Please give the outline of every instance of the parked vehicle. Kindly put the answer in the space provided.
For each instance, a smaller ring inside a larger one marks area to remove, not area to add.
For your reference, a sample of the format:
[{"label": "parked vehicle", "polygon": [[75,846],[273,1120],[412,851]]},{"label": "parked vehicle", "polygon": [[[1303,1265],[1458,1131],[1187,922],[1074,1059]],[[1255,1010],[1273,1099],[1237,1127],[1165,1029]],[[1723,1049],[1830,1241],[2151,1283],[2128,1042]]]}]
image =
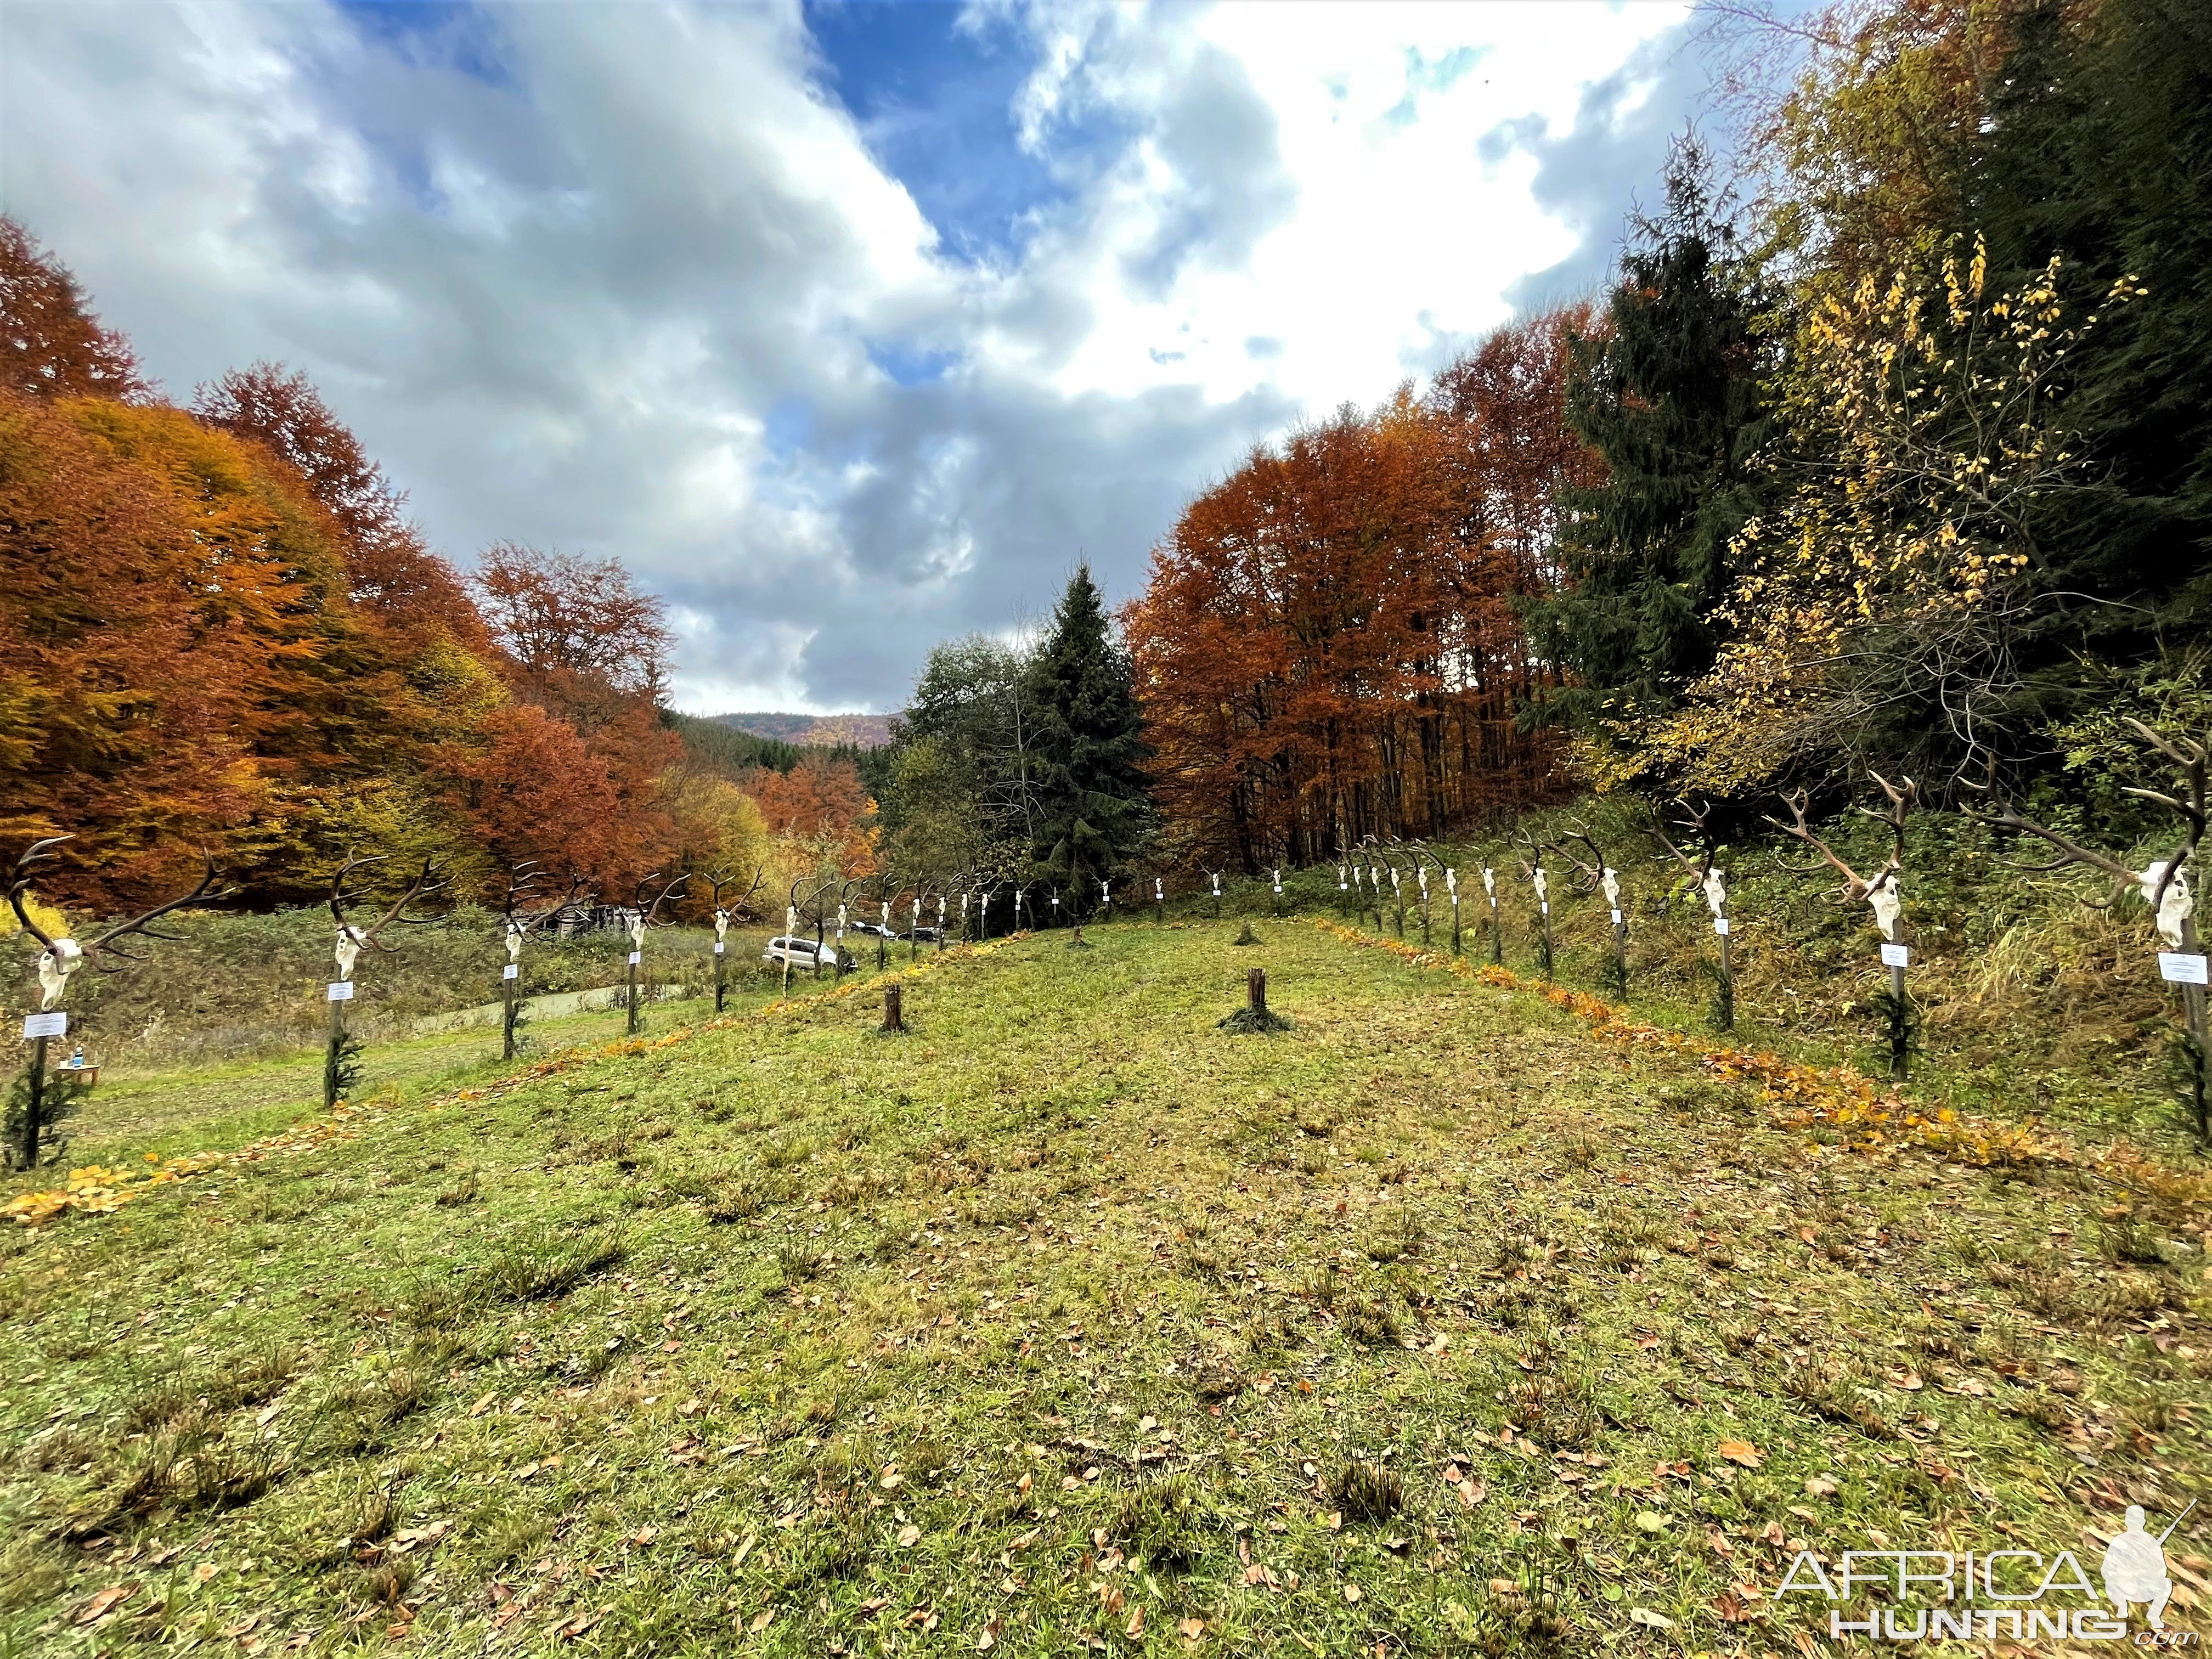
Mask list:
[{"label": "parked vehicle", "polygon": [[940,930],[933,926],[925,925],[897,933],[895,937],[902,940],[910,940],[921,943],[935,943],[940,938]]},{"label": "parked vehicle", "polygon": [[762,957],[764,962],[779,964],[787,962],[795,969],[812,970],[818,961],[821,967],[850,970],[857,964],[850,953],[839,951],[834,942],[824,940],[819,945],[811,938],[778,935],[769,939]]},{"label": "parked vehicle", "polygon": [[848,923],[846,931],[848,936],[856,935],[888,940],[896,939],[901,937],[896,931],[878,922],[858,921]]}]

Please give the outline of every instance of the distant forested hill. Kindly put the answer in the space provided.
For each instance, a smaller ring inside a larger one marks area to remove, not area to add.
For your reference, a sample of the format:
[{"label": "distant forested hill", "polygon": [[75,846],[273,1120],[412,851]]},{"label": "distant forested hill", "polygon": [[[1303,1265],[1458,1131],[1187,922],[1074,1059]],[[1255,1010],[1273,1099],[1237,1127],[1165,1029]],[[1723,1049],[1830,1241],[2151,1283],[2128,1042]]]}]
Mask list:
[{"label": "distant forested hill", "polygon": [[890,715],[852,714],[825,716],[775,712],[730,713],[709,718],[741,732],[794,745],[830,747],[848,746],[864,750],[884,746],[889,741]]}]

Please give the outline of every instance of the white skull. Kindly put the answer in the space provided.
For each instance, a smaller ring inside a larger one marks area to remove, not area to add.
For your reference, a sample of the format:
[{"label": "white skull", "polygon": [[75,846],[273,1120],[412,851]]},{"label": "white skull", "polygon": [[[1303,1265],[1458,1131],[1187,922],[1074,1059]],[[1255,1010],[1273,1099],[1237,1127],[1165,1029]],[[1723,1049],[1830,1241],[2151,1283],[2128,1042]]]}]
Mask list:
[{"label": "white skull", "polygon": [[1617,871],[1608,866],[1601,871],[1601,886],[1610,907],[1618,909],[1620,906],[1620,885]]},{"label": "white skull", "polygon": [[1345,890],[1347,884],[1347,872],[1345,866],[1340,866],[1339,873],[1340,877],[1340,890]]},{"label": "white skull", "polygon": [[1211,872],[1212,892],[1217,898],[1219,895],[1220,891],[1220,879],[1218,872]]},{"label": "white skull", "polygon": [[629,913],[628,929],[633,951],[641,951],[645,935],[646,920],[643,911],[632,909]]},{"label": "white skull", "polygon": [[72,939],[64,937],[55,940],[51,950],[41,952],[37,963],[37,973],[42,993],[41,1010],[52,1009],[64,993],[69,975],[82,964],[83,955],[81,946]]},{"label": "white skull", "polygon": [[1401,892],[1401,881],[1399,872],[1395,867],[1392,866],[1389,871],[1389,876],[1395,896]]},{"label": "white skull", "polygon": [[1486,892],[1495,901],[1495,880],[1494,871],[1489,867],[1484,867],[1480,872]]},{"label": "white skull", "polygon": [[1164,882],[1162,878],[1156,877],[1155,886],[1156,902],[1164,902]]},{"label": "white skull", "polygon": [[1540,866],[1533,871],[1533,881],[1535,893],[1540,901],[1547,902],[1547,872]]},{"label": "white skull", "polygon": [[[2189,888],[2186,872],[2176,871],[2158,899],[2156,921],[2158,933],[2163,943],[2178,948],[2183,942],[2183,923],[2193,915],[2193,896]],[[2166,860],[2154,860],[2133,878],[2146,904],[2150,903],[2167,871]]]},{"label": "white skull", "polygon": [[963,892],[960,896],[960,908],[959,914],[963,928],[966,921],[969,905],[969,896]]},{"label": "white skull", "polygon": [[1872,909],[1884,939],[1896,941],[1898,924],[1901,915],[1901,895],[1897,871],[1887,871],[1877,878],[1866,894],[1866,899]]},{"label": "white skull", "polygon": [[1281,882],[1281,869],[1278,866],[1273,872],[1273,891],[1279,895],[1282,890]]},{"label": "white skull", "polygon": [[1456,868],[1448,868],[1445,873],[1448,890],[1455,902],[1457,898],[1456,885]]},{"label": "white skull", "polygon": [[1710,866],[1703,875],[1700,884],[1703,894],[1713,917],[1717,920],[1724,916],[1728,901],[1723,871]]},{"label": "white skull", "polygon": [[716,908],[714,915],[714,926],[717,943],[724,942],[731,918],[731,914],[726,908]]},{"label": "white skull", "polygon": [[891,905],[890,901],[882,901],[881,905],[881,925],[888,929],[891,914]]},{"label": "white skull", "polygon": [[919,927],[921,910],[921,902],[918,895],[910,903],[912,926]]},{"label": "white skull", "polygon": [[946,902],[945,896],[940,894],[936,902],[938,925],[941,929],[945,917]]},{"label": "white skull", "polygon": [[509,963],[518,963],[525,939],[526,931],[522,925],[513,918],[508,918],[505,923],[504,941]]},{"label": "white skull", "polygon": [[1425,865],[1417,868],[1417,876],[1419,890],[1425,900],[1428,891],[1428,881]]},{"label": "white skull", "polygon": [[360,952],[366,942],[366,935],[358,928],[349,925],[340,927],[337,932],[334,952],[340,981],[349,981]]},{"label": "white skull", "polygon": [[795,935],[798,930],[798,914],[795,905],[787,905],[787,935]]},{"label": "white skull", "polygon": [[838,909],[837,931],[841,937],[846,929],[848,919],[847,906],[841,902]]}]

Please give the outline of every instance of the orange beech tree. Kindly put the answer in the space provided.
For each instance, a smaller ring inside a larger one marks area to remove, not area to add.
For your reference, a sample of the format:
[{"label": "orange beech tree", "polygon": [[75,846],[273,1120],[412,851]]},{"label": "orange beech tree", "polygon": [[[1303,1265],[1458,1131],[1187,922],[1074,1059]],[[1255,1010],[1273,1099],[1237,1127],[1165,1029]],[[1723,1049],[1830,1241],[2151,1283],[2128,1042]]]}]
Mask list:
[{"label": "orange beech tree", "polygon": [[1370,417],[1350,411],[1253,454],[1230,478],[1190,503],[1152,560],[1147,589],[1123,614],[1155,757],[1153,774],[1173,842],[1183,856],[1228,859],[1251,871],[1279,861],[1318,862],[1366,834],[1437,836],[1482,814],[1560,793],[1551,738],[1521,729],[1516,714],[1544,672],[1528,650],[1517,606],[1546,586],[1552,496],[1561,481],[1587,479],[1595,463],[1563,426],[1559,388],[1571,313],[1557,313],[1499,332],[1418,400],[1407,388]]}]

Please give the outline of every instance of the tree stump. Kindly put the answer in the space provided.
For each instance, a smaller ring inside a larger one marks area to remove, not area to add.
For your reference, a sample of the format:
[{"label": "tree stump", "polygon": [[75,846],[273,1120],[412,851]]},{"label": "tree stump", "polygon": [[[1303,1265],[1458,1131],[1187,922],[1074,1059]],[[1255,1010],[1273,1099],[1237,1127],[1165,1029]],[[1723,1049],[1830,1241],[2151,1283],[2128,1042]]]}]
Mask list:
[{"label": "tree stump", "polygon": [[886,1034],[903,1032],[904,1029],[902,1019],[902,988],[896,983],[885,987],[884,994],[884,1012],[882,1030]]},{"label": "tree stump", "polygon": [[1264,1034],[1289,1029],[1290,1022],[1271,1012],[1267,1005],[1265,969],[1253,967],[1248,973],[1248,1005],[1219,1022],[1219,1028],[1229,1032],[1242,1034]]}]

